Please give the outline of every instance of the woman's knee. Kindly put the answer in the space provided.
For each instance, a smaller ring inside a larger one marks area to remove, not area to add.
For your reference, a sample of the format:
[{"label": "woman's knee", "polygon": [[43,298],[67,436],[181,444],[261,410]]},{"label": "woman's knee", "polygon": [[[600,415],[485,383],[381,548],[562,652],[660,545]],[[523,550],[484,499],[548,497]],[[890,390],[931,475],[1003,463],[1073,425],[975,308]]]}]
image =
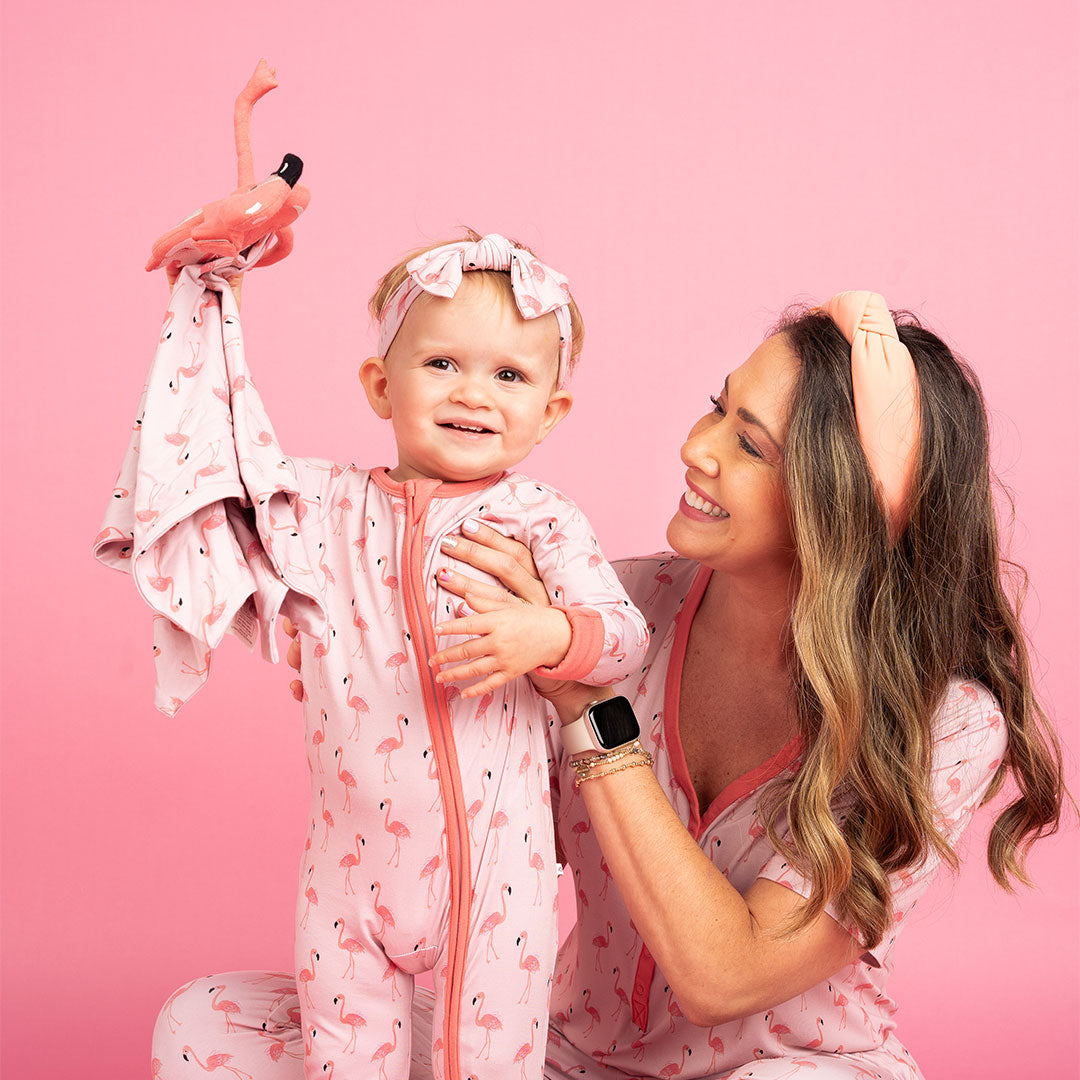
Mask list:
[{"label": "woman's knee", "polygon": [[166,1061],[181,1053],[184,1045],[190,1042],[193,1034],[212,1024],[214,1016],[208,991],[212,987],[222,985],[229,981],[235,982],[240,975],[249,973],[231,972],[196,978],[181,985],[171,992],[161,1007],[154,1025],[152,1041],[152,1056],[161,1061]]}]

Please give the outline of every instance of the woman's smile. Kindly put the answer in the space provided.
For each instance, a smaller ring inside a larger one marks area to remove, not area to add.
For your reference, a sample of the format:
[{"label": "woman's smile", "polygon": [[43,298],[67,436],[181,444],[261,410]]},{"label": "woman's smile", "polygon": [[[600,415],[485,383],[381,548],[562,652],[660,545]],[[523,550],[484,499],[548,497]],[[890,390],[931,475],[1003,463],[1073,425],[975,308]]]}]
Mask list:
[{"label": "woman's smile", "polygon": [[727,512],[704,500],[688,489],[682,496],[678,505],[679,512],[692,520],[714,523],[728,520],[730,516]]},{"label": "woman's smile", "polygon": [[720,520],[727,520],[730,516],[729,512],[719,505],[711,501],[702,490],[693,484],[687,476],[687,489],[680,500],[679,511],[691,519],[712,522]]}]

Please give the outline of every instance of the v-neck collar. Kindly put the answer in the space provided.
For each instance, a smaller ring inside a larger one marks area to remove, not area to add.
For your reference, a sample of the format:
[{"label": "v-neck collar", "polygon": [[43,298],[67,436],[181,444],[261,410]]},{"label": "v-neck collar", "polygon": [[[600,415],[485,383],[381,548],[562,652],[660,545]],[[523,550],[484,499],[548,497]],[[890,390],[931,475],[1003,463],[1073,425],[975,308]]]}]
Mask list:
[{"label": "v-neck collar", "polygon": [[802,752],[802,738],[798,733],[773,756],[729,783],[713,800],[702,817],[696,791],[691,780],[679,732],[679,712],[682,675],[691,626],[712,575],[712,569],[700,564],[677,618],[677,625],[666,672],[664,696],[664,733],[674,776],[688,798],[690,809],[689,830],[696,840],[723,810],[787,768]]}]

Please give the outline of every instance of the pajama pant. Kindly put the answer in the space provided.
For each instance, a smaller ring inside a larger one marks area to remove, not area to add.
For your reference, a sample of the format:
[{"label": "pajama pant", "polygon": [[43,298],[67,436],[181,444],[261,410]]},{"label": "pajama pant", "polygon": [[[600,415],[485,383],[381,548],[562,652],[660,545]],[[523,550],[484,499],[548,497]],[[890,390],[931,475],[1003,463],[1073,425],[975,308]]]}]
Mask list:
[{"label": "pajama pant", "polygon": [[[242,971],[208,976],[194,980],[175,991],[162,1008],[155,1024],[152,1049],[152,1080],[201,1080],[208,1069],[239,1080],[304,1080],[305,1047],[311,1036],[301,1030],[300,1002],[294,977],[288,972]],[[855,1054],[823,1054],[792,1049],[792,1056],[764,1058],[726,1072],[702,1074],[684,1057],[682,1071],[664,1074],[711,1080],[894,1080],[910,1076],[884,1048]],[[375,1063],[356,1055],[356,1061],[339,1059],[322,1071],[327,1080],[364,1080],[377,1076],[398,1076],[412,1080],[432,1080],[440,1063],[433,1063],[432,1031],[436,997],[424,987],[413,987],[411,976],[399,993],[411,1009],[411,1026],[405,1023],[393,1047]],[[461,1061],[465,1076],[481,1080],[513,1080],[530,1075],[525,1064],[543,1059],[543,1080],[628,1080],[634,1076],[595,1061],[565,1041],[554,1027],[549,1027],[546,1046],[524,1043],[511,1063],[493,1067],[483,1060]],[[673,1047],[674,1059],[679,1059],[679,1048]],[[433,1050],[438,1058],[441,1039]]]}]

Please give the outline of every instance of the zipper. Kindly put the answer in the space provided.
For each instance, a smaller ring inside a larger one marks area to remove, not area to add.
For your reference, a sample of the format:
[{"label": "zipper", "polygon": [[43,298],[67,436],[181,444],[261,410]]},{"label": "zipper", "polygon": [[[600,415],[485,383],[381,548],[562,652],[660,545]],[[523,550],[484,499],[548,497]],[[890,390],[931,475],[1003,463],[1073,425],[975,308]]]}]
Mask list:
[{"label": "zipper", "polygon": [[448,952],[450,969],[445,997],[444,1033],[446,1080],[461,1080],[459,1033],[460,1029],[461,1003],[471,904],[471,858],[468,845],[462,841],[467,832],[464,798],[449,711],[443,687],[436,682],[427,659],[437,651],[433,626],[427,614],[423,573],[424,522],[438,481],[418,481],[405,480],[406,514],[403,559],[402,591],[407,620],[412,636],[429,730],[437,764],[437,772],[446,825],[448,865],[450,880],[450,906]]}]

